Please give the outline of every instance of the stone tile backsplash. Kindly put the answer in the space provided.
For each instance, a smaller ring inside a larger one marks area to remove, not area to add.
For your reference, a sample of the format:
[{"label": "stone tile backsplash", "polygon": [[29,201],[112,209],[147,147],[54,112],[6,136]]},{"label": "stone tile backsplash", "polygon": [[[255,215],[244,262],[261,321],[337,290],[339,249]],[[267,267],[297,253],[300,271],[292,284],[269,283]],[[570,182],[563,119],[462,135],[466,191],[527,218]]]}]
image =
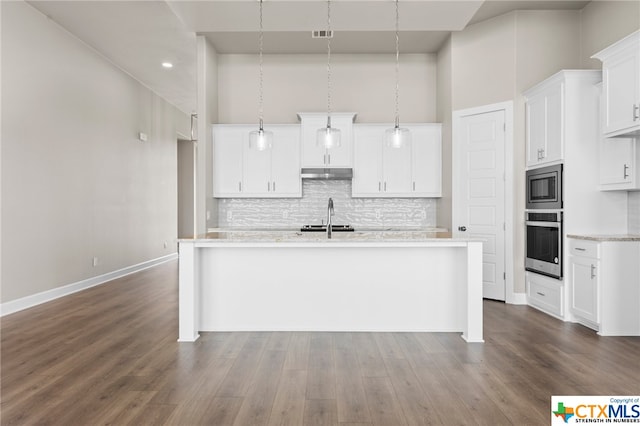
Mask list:
[{"label": "stone tile backsplash", "polygon": [[628,192],[628,232],[631,234],[640,234],[640,192]]},{"label": "stone tile backsplash", "polygon": [[305,224],[319,224],[326,221],[328,198],[333,198],[335,215],[332,220],[334,224],[348,224],[358,227],[388,226],[393,227],[436,227],[436,199],[414,198],[351,198],[351,181],[341,180],[303,180],[303,197],[291,199],[245,199],[241,198],[227,199],[220,199],[218,203],[219,227],[263,228],[268,227],[299,227]]}]

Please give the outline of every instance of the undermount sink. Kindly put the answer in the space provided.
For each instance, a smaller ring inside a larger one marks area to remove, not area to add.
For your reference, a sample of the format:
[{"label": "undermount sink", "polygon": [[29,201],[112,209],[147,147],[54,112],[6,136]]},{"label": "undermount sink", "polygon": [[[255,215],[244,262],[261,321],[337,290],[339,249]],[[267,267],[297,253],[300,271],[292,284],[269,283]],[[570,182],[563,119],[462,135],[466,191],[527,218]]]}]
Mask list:
[{"label": "undermount sink", "polygon": [[[303,225],[301,229],[302,232],[327,232],[327,225]],[[350,225],[332,225],[332,232],[353,232],[354,228]]]}]

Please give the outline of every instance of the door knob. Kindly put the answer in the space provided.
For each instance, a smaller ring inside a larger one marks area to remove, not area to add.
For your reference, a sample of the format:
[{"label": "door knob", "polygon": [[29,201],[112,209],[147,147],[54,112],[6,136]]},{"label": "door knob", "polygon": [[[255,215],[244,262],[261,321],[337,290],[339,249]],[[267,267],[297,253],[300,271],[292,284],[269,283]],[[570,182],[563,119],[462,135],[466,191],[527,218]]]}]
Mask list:
[{"label": "door knob", "polygon": [[467,228],[464,226],[459,226],[458,229],[460,231],[465,232]]}]

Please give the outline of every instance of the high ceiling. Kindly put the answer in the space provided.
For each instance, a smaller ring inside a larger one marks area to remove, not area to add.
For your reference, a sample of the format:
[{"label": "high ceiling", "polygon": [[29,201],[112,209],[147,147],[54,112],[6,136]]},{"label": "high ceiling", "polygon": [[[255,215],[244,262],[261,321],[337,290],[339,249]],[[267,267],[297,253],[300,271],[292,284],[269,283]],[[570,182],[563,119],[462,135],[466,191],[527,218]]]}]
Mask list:
[{"label": "high ceiling", "polygon": [[[259,2],[255,0],[145,1],[47,1],[28,1],[34,7],[99,52],[116,65],[186,113],[196,111],[196,35],[204,35],[219,53],[257,53]],[[400,20],[400,44],[402,53],[436,53],[451,31],[459,31],[470,25],[515,10],[582,9],[589,1],[575,0],[536,1],[427,0],[401,0],[399,4]],[[331,4],[331,24],[335,34],[332,44],[332,53],[395,53],[395,5],[391,0],[333,0]],[[311,38],[311,31],[326,29],[327,2],[314,0],[263,0],[264,53],[325,53],[326,40]],[[164,60],[174,63],[173,69],[163,69],[160,65]]]}]

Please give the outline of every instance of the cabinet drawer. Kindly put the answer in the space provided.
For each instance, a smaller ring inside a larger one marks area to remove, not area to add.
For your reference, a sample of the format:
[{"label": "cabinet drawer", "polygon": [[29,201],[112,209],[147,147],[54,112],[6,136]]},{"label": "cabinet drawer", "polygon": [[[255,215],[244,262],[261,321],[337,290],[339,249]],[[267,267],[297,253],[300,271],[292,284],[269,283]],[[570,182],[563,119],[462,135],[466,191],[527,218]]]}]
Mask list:
[{"label": "cabinet drawer", "polygon": [[527,287],[529,304],[554,315],[562,318],[562,287],[558,286],[548,285],[540,280],[530,279],[526,281],[528,285]]},{"label": "cabinet drawer", "polygon": [[570,239],[570,251],[571,255],[577,256],[588,257],[596,259],[599,259],[600,255],[599,250],[599,242],[577,239]]}]

